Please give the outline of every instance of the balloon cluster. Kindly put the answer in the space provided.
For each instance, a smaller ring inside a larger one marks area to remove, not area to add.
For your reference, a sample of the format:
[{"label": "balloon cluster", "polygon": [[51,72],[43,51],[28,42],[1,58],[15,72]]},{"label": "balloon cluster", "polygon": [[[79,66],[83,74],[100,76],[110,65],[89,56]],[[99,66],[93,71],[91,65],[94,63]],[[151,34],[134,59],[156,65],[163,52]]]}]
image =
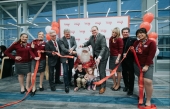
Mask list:
[{"label": "balloon cluster", "polygon": [[[156,42],[158,37],[158,34],[154,32],[150,32],[152,28],[151,22],[153,21],[154,17],[155,16],[151,13],[146,13],[143,17],[143,21],[140,26],[140,28],[145,28],[147,30],[149,39],[150,39]],[[159,49],[157,47],[157,50],[155,55],[156,57],[159,53]]]},{"label": "balloon cluster", "polygon": [[52,26],[46,26],[45,28],[46,34],[47,32],[46,36],[46,40],[50,40],[50,35],[49,34],[50,30],[52,30],[56,31],[57,34],[59,34],[59,23],[54,21],[53,21],[51,25]]}]

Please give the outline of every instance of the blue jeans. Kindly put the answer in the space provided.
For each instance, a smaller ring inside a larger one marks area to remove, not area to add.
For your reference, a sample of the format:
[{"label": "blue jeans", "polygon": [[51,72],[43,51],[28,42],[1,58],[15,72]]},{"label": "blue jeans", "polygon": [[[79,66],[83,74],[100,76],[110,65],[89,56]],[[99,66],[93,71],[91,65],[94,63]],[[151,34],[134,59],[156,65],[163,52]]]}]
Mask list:
[{"label": "blue jeans", "polygon": [[65,87],[69,87],[69,86],[71,83],[72,75],[72,71],[74,64],[74,59],[68,59],[68,63],[64,62],[63,65],[63,70],[64,74],[63,75],[64,79]]}]

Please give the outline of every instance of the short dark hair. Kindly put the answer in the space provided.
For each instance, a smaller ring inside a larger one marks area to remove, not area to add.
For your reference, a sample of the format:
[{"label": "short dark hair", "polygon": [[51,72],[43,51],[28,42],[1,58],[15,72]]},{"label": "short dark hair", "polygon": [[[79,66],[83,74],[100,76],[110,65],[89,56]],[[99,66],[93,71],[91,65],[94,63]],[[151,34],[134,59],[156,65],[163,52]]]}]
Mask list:
[{"label": "short dark hair", "polygon": [[98,27],[96,26],[92,26],[92,28],[95,27],[98,31]]},{"label": "short dark hair", "polygon": [[142,33],[146,34],[147,38],[148,37],[147,32],[145,28],[141,28],[137,30],[136,32],[136,36],[139,34],[137,33]]},{"label": "short dark hair", "polygon": [[82,63],[78,63],[78,65],[82,65]]},{"label": "short dark hair", "polygon": [[122,29],[121,32],[123,33],[124,30],[128,30],[129,34],[130,32],[130,28],[128,27],[126,27]]}]

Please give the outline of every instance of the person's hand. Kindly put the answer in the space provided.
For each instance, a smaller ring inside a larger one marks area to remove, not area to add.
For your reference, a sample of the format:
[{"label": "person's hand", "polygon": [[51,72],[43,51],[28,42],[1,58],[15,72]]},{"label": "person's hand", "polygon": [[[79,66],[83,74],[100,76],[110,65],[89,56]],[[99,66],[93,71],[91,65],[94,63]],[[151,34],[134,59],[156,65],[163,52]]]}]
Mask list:
[{"label": "person's hand", "polygon": [[53,51],[52,50],[52,55],[55,56],[57,54]]},{"label": "person's hand", "polygon": [[23,57],[17,56],[16,55],[15,60],[19,61],[23,59],[21,58]]},{"label": "person's hand", "polygon": [[78,52],[74,51],[73,50],[72,54],[76,54]]},{"label": "person's hand", "polygon": [[142,69],[143,72],[146,72],[148,70],[149,66],[145,65]]},{"label": "person's hand", "polygon": [[41,57],[35,57],[34,59],[38,61],[40,58]]},{"label": "person's hand", "polygon": [[128,54],[124,53],[123,56],[123,58],[126,58],[126,55]]},{"label": "person's hand", "polygon": [[116,59],[115,64],[118,64],[119,62],[120,61]]},{"label": "person's hand", "polygon": [[96,63],[98,66],[100,62],[100,58],[97,58]]},{"label": "person's hand", "polygon": [[36,46],[32,43],[34,42],[31,43],[31,48],[34,48]]}]

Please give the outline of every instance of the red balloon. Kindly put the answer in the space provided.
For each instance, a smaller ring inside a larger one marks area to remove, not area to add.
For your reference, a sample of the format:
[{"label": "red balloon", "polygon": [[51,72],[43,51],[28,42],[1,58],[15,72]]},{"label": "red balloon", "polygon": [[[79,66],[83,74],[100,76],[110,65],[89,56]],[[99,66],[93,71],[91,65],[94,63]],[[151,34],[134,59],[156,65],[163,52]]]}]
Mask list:
[{"label": "red balloon", "polygon": [[52,39],[50,38],[50,34],[46,34],[46,40],[50,41],[48,40]]},{"label": "red balloon", "polygon": [[149,38],[149,39],[154,41],[156,42],[158,41],[154,38]]},{"label": "red balloon", "polygon": [[51,30],[55,30],[58,35],[59,31],[58,27],[52,27]]},{"label": "red balloon", "polygon": [[145,28],[147,32],[149,31],[151,27],[150,23],[146,22],[142,22],[140,26],[140,28]]},{"label": "red balloon", "polygon": [[148,37],[151,38],[157,39],[158,35],[157,33],[153,32],[152,32],[148,34]]},{"label": "red balloon", "polygon": [[151,23],[153,21],[154,17],[155,16],[151,13],[146,13],[143,17],[143,21],[146,22]]},{"label": "red balloon", "polygon": [[59,26],[58,22],[53,21],[51,26],[54,27],[59,27]]}]

